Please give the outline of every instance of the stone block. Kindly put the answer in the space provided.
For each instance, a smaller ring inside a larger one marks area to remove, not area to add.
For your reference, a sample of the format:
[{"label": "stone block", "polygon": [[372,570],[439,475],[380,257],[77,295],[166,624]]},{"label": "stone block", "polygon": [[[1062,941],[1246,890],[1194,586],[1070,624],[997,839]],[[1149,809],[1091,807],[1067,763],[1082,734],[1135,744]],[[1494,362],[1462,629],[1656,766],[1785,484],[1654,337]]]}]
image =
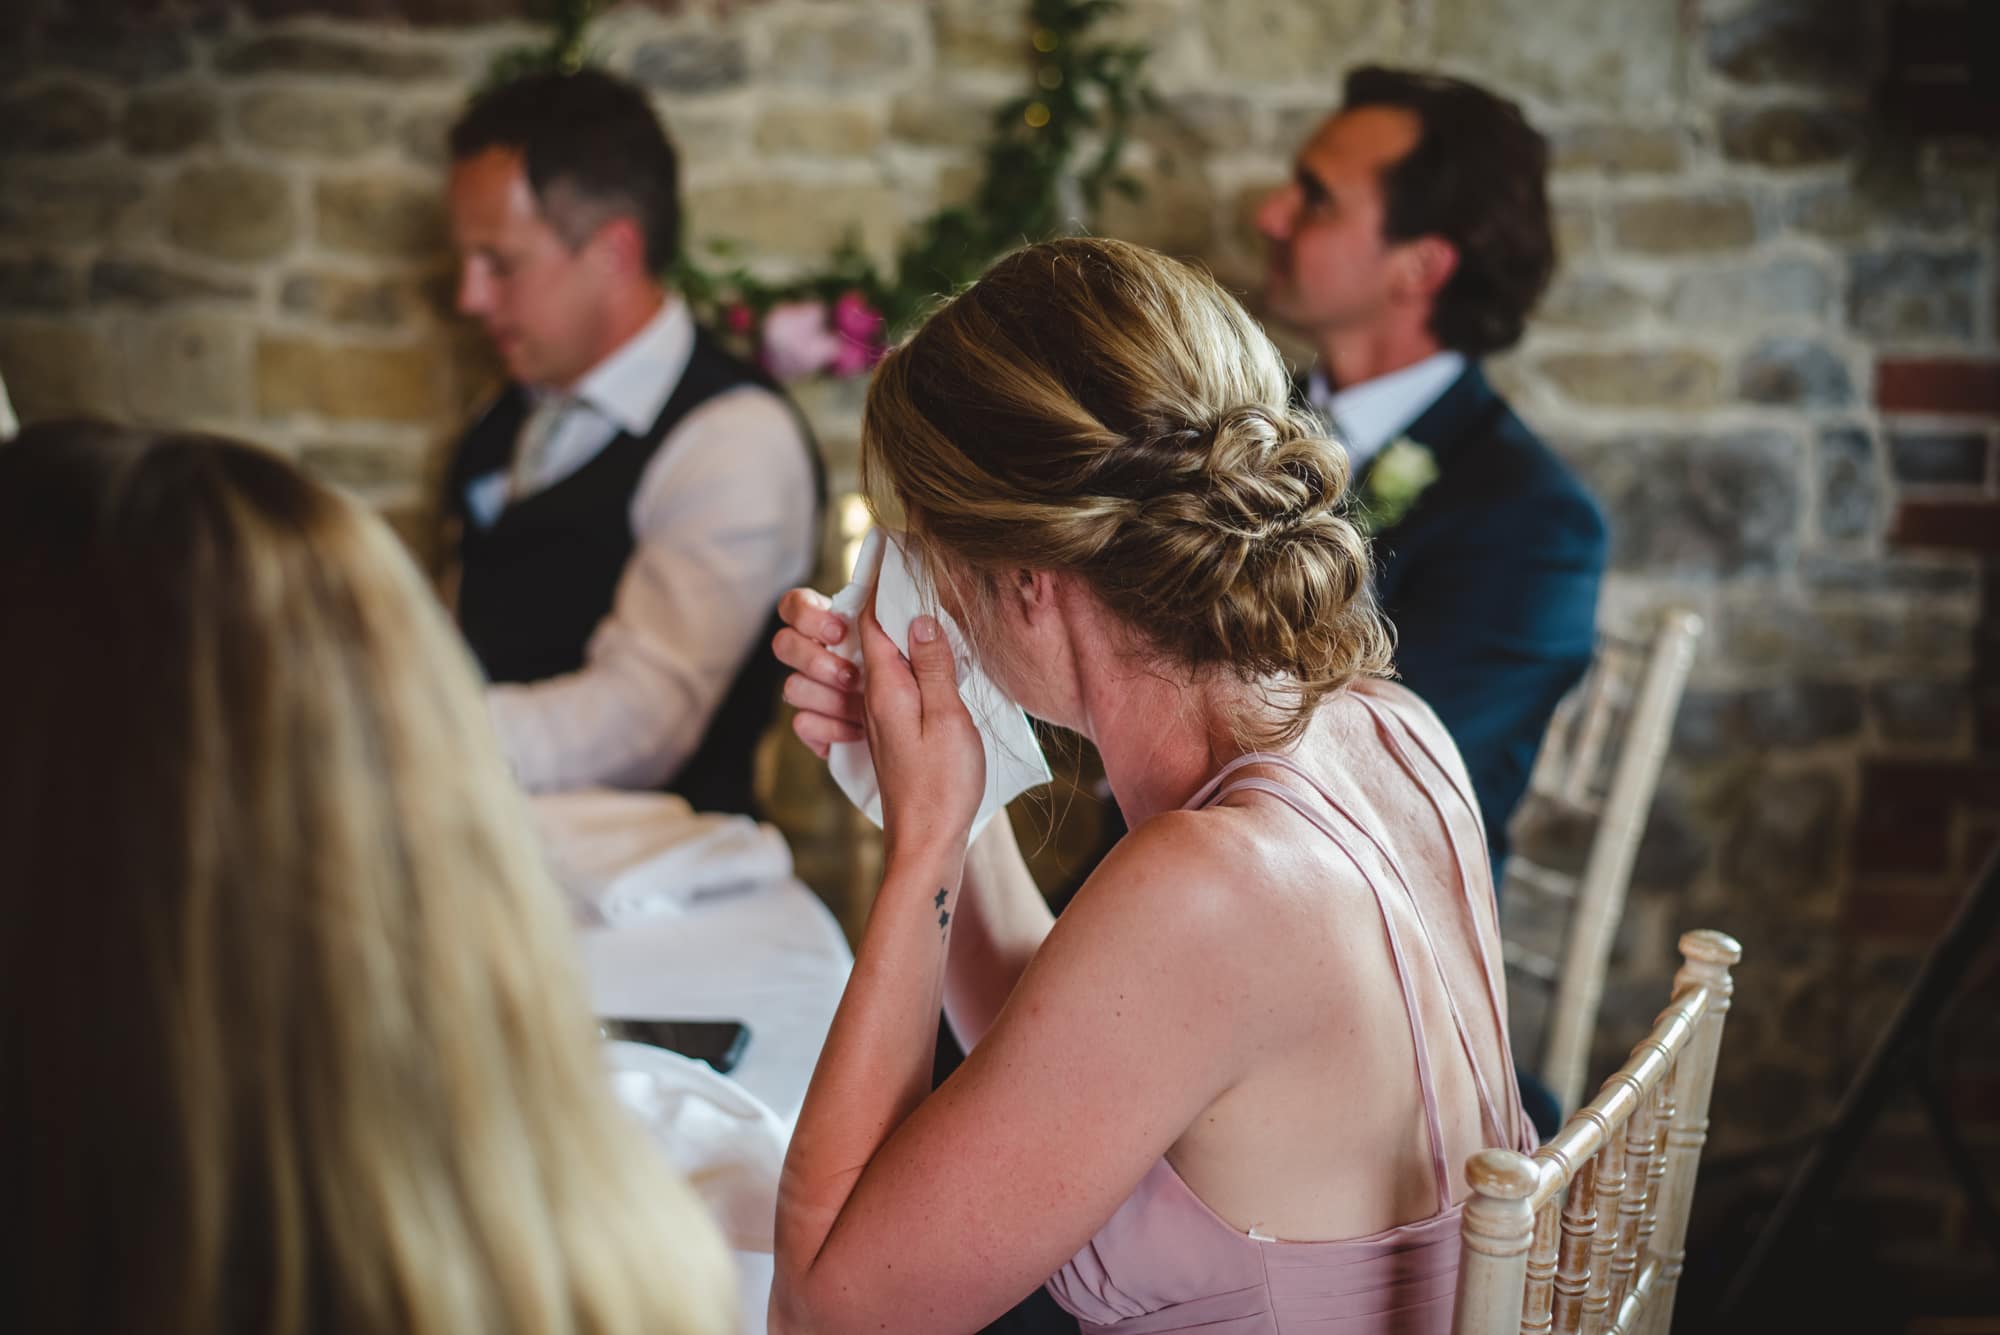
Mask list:
[{"label": "stone block", "polygon": [[1202,257],[1214,248],[1219,203],[1210,185],[1191,164],[1179,163],[1179,170],[1145,169],[1132,173],[1140,192],[1131,197],[1108,191],[1093,221],[1095,230],[1181,257]]},{"label": "stone block", "polygon": [[457,105],[417,106],[406,113],[396,131],[396,141],[404,157],[415,165],[443,172],[449,165],[449,132],[460,111]]},{"label": "stone block", "polygon": [[1732,80],[1749,83],[1796,83],[1836,89],[1865,87],[1870,70],[1869,0],[1760,0],[1742,12],[1708,24],[1703,35],[1706,55],[1713,68]]},{"label": "stone block", "polygon": [[80,239],[96,239],[111,236],[137,214],[146,192],[143,184],[129,168],[119,165],[95,162],[17,164],[0,173],[0,236],[32,242],[74,244]]},{"label": "stone block", "polygon": [[751,255],[803,259],[823,259],[831,256],[851,234],[868,254],[886,260],[902,233],[904,222],[901,195],[884,182],[799,182],[769,176],[690,191],[686,210],[697,247],[721,238],[736,241]]},{"label": "stone block", "polygon": [[[1248,101],[1242,97],[1223,94],[1192,94],[1162,99],[1159,105],[1135,117],[1134,137],[1167,154],[1184,156],[1247,150],[1257,142],[1255,117]],[[1276,141],[1275,151],[1290,157],[1311,130]]]},{"label": "stone block", "polygon": [[1978,251],[1901,248],[1860,253],[1850,260],[1848,305],[1850,325],[1861,335],[1881,339],[1948,339],[1968,341],[1974,337],[1977,311],[1987,296],[1982,283],[1982,262]]},{"label": "stone block", "polygon": [[1810,747],[1858,736],[1863,722],[1863,689],[1850,683],[1805,680],[1746,690],[1695,690],[1685,696],[1675,721],[1672,750],[1677,756],[1702,760],[1723,759],[1746,752]]},{"label": "stone block", "polygon": [[733,32],[688,31],[642,43],[634,52],[630,73],[632,80],[647,89],[680,95],[712,93],[744,85],[748,78],[748,60],[742,34]]},{"label": "stone block", "polygon": [[1773,570],[1787,564],[1797,549],[1799,522],[1805,510],[1801,443],[1787,432],[1752,430],[1713,436],[1639,436],[1607,442],[1574,452],[1573,461],[1609,515],[1614,569],[1658,576],[1724,577]]},{"label": "stone block", "polygon": [[1560,328],[1600,331],[1614,331],[1628,328],[1642,318],[1650,304],[1644,293],[1620,280],[1601,273],[1564,271],[1560,273],[1536,311],[1533,320],[1536,324]]},{"label": "stone block", "polygon": [[73,266],[48,256],[34,256],[23,258],[0,258],[0,313],[51,312],[73,308],[80,300],[82,287],[79,273]]},{"label": "stone block", "polygon": [[1697,408],[1716,402],[1720,373],[1717,363],[1708,354],[1692,349],[1635,349],[1631,350],[1565,352],[1546,354],[1535,364],[1542,375],[1568,399],[1587,406],[1614,408]]},{"label": "stone block", "polygon": [[144,157],[170,155],[215,142],[220,118],[218,99],[200,88],[173,87],[136,93],[127,101],[122,122],[122,136],[127,152]]},{"label": "stone block", "polygon": [[1199,8],[1214,67],[1226,78],[1258,84],[1305,81],[1332,85],[1338,70],[1355,62],[1357,54],[1394,37],[1402,24],[1396,7],[1356,0],[1325,0],[1301,5],[1290,0],[1235,0],[1225,5],[1202,4]]},{"label": "stone block", "polygon": [[909,27],[897,21],[894,10],[878,9],[847,16],[800,15],[786,22],[775,34],[769,68],[777,78],[795,84],[827,90],[871,90],[902,81],[918,53]]},{"label": "stone block", "polygon": [[298,458],[304,468],[317,478],[364,495],[405,494],[427,490],[432,480],[432,458],[424,448],[407,444],[346,441],[312,441],[301,446]]},{"label": "stone block", "polygon": [[1028,29],[1026,5],[970,4],[953,3],[939,6],[933,13],[934,42],[940,68],[959,73],[1004,74],[1020,79],[1030,71],[1032,51],[1027,39]]},{"label": "stone block", "polygon": [[287,275],[280,288],[279,303],[285,312],[333,324],[386,329],[404,324],[420,306],[420,298],[413,285],[403,280],[357,277],[328,272],[304,272]]},{"label": "stone block", "polygon": [[266,418],[301,414],[336,420],[435,423],[446,409],[444,360],[440,346],[430,342],[401,346],[341,343],[268,333],[258,341],[256,357],[257,410]]},{"label": "stone block", "polygon": [[[1436,0],[1434,23],[1436,55],[1449,64],[1472,65],[1489,86],[1571,107],[1651,107],[1668,103],[1680,88],[1685,48],[1675,7],[1661,4],[1609,5],[1597,0]],[[1326,68],[1335,69],[1348,62],[1342,59]]]},{"label": "stone block", "polygon": [[31,91],[0,97],[0,154],[43,153],[69,153],[94,147],[108,138],[114,121],[110,103],[102,94],[84,85],[59,82],[46,84]]},{"label": "stone block", "polygon": [[1663,775],[1645,824],[1632,872],[1632,885],[1680,889],[1694,881],[1708,862],[1712,851],[1711,835],[1672,774]]},{"label": "stone block", "polygon": [[[124,22],[94,22],[82,15],[48,26],[32,53],[38,68],[57,68],[96,75],[128,87],[183,73],[192,66],[192,47],[186,25],[175,21]],[[4,68],[9,54],[0,42],[0,68]]]},{"label": "stone block", "polygon": [[546,20],[550,9],[538,0],[248,0],[249,11],[261,18],[280,18],[298,15],[327,16],[378,21],[391,20],[419,25],[459,25],[516,20]]},{"label": "stone block", "polygon": [[1809,166],[1838,161],[1854,154],[1862,139],[1861,123],[1854,115],[1839,109],[1820,106],[1769,106],[1727,111],[1722,118],[1720,142],[1725,158],[1779,168]]},{"label": "stone block", "polygon": [[1822,344],[1799,338],[1782,337],[1763,340],[1752,348],[1738,367],[1737,392],[1748,402],[1813,407],[1845,406],[1854,399],[1852,379],[1843,360]]},{"label": "stone block", "polygon": [[1941,237],[1951,236],[1985,225],[1993,216],[1995,186],[1986,173],[1957,174],[1926,171],[1905,156],[1882,153],[1865,158],[1849,179],[1801,188],[1786,199],[1784,214],[1788,227],[1833,241],[1853,241],[1881,228]]},{"label": "stone block", "polygon": [[123,398],[109,346],[101,334],[75,325],[42,321],[12,321],[0,323],[0,368],[4,368],[9,397],[22,423],[72,416],[120,416],[123,412]]},{"label": "stone block", "polygon": [[1834,280],[1826,267],[1815,261],[1796,257],[1753,266],[1740,265],[1689,273],[1675,280],[1667,302],[1668,317],[1678,326],[1716,325],[1733,328],[1770,319],[1824,320],[1831,313],[1835,296]]},{"label": "stone block", "polygon": [[1676,173],[1684,168],[1686,157],[1686,135],[1676,127],[1609,123],[1569,127],[1551,134],[1551,168],[1557,172],[1599,172],[1614,176]]},{"label": "stone block", "polygon": [[1872,441],[1865,430],[1843,427],[1821,431],[1818,441],[1819,522],[1822,535],[1837,542],[1869,537],[1880,530],[1887,509],[1887,498]]},{"label": "stone block", "polygon": [[753,138],[757,149],[773,154],[801,154],[819,157],[850,157],[871,154],[884,140],[883,118],[869,106],[836,104],[821,101],[806,103],[776,103],[766,106],[758,120]]},{"label": "stone block", "polygon": [[1968,688],[1959,683],[1904,680],[1872,683],[1868,689],[1868,706],[1878,734],[1892,744],[1944,746],[1959,742],[1969,730],[1971,700]]},{"label": "stone block", "polygon": [[249,408],[251,328],[246,322],[227,316],[179,316],[127,320],[120,323],[117,336],[129,410],[138,418],[162,425],[241,417]]},{"label": "stone block", "polygon": [[315,236],[328,249],[371,258],[417,260],[434,259],[450,251],[440,187],[434,185],[372,175],[322,179],[314,190]]},{"label": "stone block", "polygon": [[1799,572],[1809,592],[1924,598],[1932,603],[1943,602],[1969,607],[1976,606],[1981,578],[1977,561],[1958,557],[1856,556],[1815,553],[1802,557]]},{"label": "stone block", "polygon": [[1672,255],[1746,249],[1757,236],[1756,216],[1749,200],[1739,195],[1707,195],[1671,194],[1621,201],[1612,208],[1613,235],[1619,248],[1648,255]]},{"label": "stone block", "polygon": [[227,75],[275,74],[357,78],[403,82],[454,77],[453,61],[442,51],[420,48],[407,44],[378,44],[334,36],[292,32],[249,35],[224,42],[214,54],[215,69]]},{"label": "stone block", "polygon": [[1971,661],[1970,629],[1959,607],[1925,599],[1908,599],[1890,606],[1815,603],[1775,593],[1746,590],[1724,602],[1715,619],[1713,655],[1740,670],[1809,676],[1837,670],[1852,676],[1876,676],[1894,672],[1932,680],[1964,672]]},{"label": "stone block", "polygon": [[1556,198],[1551,200],[1551,211],[1559,259],[1567,260],[1572,257],[1595,255],[1599,249],[1600,212],[1596,200],[1587,198]]},{"label": "stone block", "polygon": [[246,302],[255,297],[254,285],[240,278],[219,278],[175,264],[113,255],[101,258],[92,265],[89,276],[89,298],[95,305],[123,305],[152,308],[202,301]]},{"label": "stone block", "polygon": [[1891,431],[1888,442],[1891,471],[1898,482],[1917,486],[1956,486],[1977,487],[1986,485],[1992,476],[1989,463],[1995,447],[1984,430],[1934,430],[1908,429]]},{"label": "stone block", "polygon": [[391,123],[391,108],[383,99],[306,89],[285,87],[255,91],[244,97],[237,107],[237,127],[247,141],[275,152],[333,158],[352,157],[388,139]]},{"label": "stone block", "polygon": [[996,101],[964,95],[926,91],[907,94],[896,99],[891,110],[889,134],[897,143],[925,147],[978,150],[992,139],[997,105]]},{"label": "stone block", "polygon": [[175,176],[168,198],[168,228],[172,241],[187,251],[212,258],[237,261],[259,261],[273,258],[292,246],[299,228],[290,182],[275,172],[242,164],[189,166]]},{"label": "stone block", "polygon": [[1831,770],[1772,771],[1767,769],[1755,779],[1755,800],[1739,803],[1721,849],[1720,869],[1733,894],[1760,901],[1790,901],[1831,897],[1834,890],[1833,874],[1841,846],[1843,791],[1839,776]]}]

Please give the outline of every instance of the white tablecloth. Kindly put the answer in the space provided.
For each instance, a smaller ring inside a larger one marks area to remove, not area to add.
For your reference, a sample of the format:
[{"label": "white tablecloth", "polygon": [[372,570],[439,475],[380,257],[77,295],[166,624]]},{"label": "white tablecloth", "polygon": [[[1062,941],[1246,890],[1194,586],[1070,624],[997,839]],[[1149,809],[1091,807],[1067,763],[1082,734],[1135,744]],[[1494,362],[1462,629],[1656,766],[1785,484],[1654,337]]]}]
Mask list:
[{"label": "white tablecloth", "polygon": [[851,954],[836,921],[817,897],[796,879],[700,899],[683,913],[640,920],[615,927],[587,927],[580,932],[585,971],[594,1007],[599,1015],[653,1018],[742,1020],[750,1029],[749,1044],[731,1077],[775,1111],[788,1128],[794,1123],[851,966]]},{"label": "white tablecloth", "polygon": [[[849,973],[852,957],[836,921],[813,892],[794,879],[700,899],[681,913],[579,931],[585,970],[595,1012],[608,1017],[741,1020],[749,1027],[751,1039],[729,1078],[773,1110],[787,1135],[795,1124],[815,1064]],[[763,1335],[772,1276],[770,1253],[735,1249],[745,1335]]]}]

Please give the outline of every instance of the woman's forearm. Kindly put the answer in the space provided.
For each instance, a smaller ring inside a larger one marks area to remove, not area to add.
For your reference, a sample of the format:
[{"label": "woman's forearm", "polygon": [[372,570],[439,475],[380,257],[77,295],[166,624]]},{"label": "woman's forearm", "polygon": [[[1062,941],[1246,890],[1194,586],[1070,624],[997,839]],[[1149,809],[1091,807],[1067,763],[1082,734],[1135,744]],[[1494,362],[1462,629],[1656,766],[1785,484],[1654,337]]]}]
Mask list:
[{"label": "woman's forearm", "polygon": [[954,921],[944,995],[946,1014],[962,1047],[969,1051],[986,1033],[1053,924],[1053,915],[1027,867],[1004,810],[993,818],[967,853],[959,911]]},{"label": "woman's forearm", "polygon": [[785,1162],[779,1190],[773,1311],[795,1317],[807,1298],[810,1273],[870,1160],[930,1091],[937,1018],[943,990],[947,954],[956,930],[963,852],[892,859],[857,950],[853,971],[818,1061]]}]

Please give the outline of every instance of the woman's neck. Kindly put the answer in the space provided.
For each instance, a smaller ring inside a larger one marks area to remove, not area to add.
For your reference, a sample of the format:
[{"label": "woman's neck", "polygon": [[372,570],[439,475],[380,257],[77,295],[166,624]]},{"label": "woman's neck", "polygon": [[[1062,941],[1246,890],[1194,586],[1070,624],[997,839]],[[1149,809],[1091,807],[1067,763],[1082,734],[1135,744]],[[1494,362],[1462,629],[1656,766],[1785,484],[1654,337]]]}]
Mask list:
[{"label": "woman's neck", "polygon": [[1086,734],[1100,752],[1108,783],[1128,826],[1134,828],[1159,812],[1181,808],[1217,770],[1244,751],[1238,727],[1247,715],[1264,713],[1251,689],[1225,676],[1188,683],[1138,668],[1085,694]]}]

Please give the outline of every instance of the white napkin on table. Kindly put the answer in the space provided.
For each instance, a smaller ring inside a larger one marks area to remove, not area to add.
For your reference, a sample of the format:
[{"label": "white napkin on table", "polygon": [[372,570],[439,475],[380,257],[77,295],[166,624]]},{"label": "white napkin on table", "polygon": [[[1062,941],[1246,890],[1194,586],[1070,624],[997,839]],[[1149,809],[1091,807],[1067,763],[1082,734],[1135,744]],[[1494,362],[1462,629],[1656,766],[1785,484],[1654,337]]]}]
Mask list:
[{"label": "white napkin on table", "polygon": [[531,797],[528,801],[553,873],[584,917],[615,925],[655,915],[679,913],[698,897],[789,878],[794,868],[784,837],[773,827],[740,815],[696,812],[678,795],[591,789]]},{"label": "white napkin on table", "polygon": [[[907,558],[899,542],[877,527],[865,537],[851,581],[832,601],[833,610],[845,616],[853,630],[833,651],[859,665],[862,659],[858,622],[871,587],[875,587],[875,615],[885,632],[908,655],[910,622],[923,612],[936,617],[954,656],[960,695],[978,727],[985,754],[986,790],[970,831],[975,839],[992,816],[1020,793],[1051,782],[1051,773],[1025,713],[987,675],[970,662],[962,632],[953,619],[938,606],[925,573]],[[829,769],[844,793],[877,827],[882,824],[879,784],[866,741],[834,744],[829,753]]]}]

